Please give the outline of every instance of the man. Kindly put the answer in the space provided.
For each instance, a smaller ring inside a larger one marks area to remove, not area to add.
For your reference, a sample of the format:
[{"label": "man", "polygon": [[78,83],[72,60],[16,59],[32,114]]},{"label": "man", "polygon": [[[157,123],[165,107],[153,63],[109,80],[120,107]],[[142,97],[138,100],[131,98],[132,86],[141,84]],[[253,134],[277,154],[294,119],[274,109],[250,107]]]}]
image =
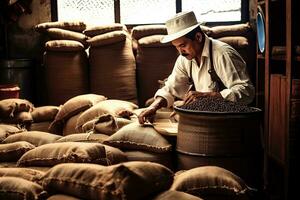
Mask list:
[{"label": "man", "polygon": [[177,59],[172,72],[165,83],[165,86],[158,90],[154,97],[154,102],[139,115],[138,119],[140,124],[144,124],[147,120],[152,121],[157,110],[163,107],[172,107],[175,97],[183,99],[184,104],[190,103],[200,97],[207,96],[211,96],[222,97],[227,100],[238,102],[245,104],[251,103],[254,97],[254,87],[248,75],[245,62],[235,49],[228,45],[220,41],[209,38],[203,33],[197,20],[193,12],[182,12],[166,22],[168,34],[162,38],[161,43],[172,42],[180,54]]}]

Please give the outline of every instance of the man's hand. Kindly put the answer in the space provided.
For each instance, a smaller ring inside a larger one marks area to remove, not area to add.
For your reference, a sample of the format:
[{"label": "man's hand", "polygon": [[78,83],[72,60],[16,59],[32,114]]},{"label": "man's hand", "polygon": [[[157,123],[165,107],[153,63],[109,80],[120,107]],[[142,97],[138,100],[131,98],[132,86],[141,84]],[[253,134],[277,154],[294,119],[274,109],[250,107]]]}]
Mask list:
[{"label": "man's hand", "polygon": [[184,102],[184,104],[188,104],[196,100],[198,99],[196,98],[202,97],[206,97],[210,96],[217,97],[222,97],[222,95],[218,92],[201,92],[193,91],[189,91],[185,96],[183,100]]},{"label": "man's hand", "polygon": [[167,105],[167,101],[163,97],[159,97],[159,95],[150,106],[144,110],[139,114],[138,119],[140,124],[144,124],[147,120],[148,121],[152,123],[154,120],[155,115],[157,110],[163,107],[166,107]]},{"label": "man's hand", "polygon": [[144,124],[147,120],[148,121],[151,123],[155,120],[154,119],[157,109],[156,111],[156,108],[150,106],[144,110],[139,114],[138,119],[140,124]]}]

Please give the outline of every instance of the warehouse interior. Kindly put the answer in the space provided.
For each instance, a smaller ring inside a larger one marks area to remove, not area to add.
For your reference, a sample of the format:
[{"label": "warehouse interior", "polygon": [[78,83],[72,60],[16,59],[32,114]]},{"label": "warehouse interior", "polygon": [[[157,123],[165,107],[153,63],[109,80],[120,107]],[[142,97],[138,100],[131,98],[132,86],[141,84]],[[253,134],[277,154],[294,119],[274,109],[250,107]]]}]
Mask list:
[{"label": "warehouse interior", "polygon": [[[289,200],[295,197],[298,174],[296,158],[297,135],[300,131],[300,63],[299,18],[296,13],[299,8],[299,1],[293,0],[98,0],[1,0],[0,6],[0,199],[127,199],[131,200],[140,199],[166,200],[171,199],[236,199]],[[177,13],[193,11],[203,32],[207,37],[230,45],[244,60],[249,77],[255,89],[254,98],[244,111],[245,107],[236,108],[240,113],[221,111],[187,111],[190,107],[182,107],[175,103],[170,107],[164,107],[157,110],[154,120],[142,125],[138,123],[142,112],[153,105],[155,93],[167,84],[167,79],[172,72],[176,61],[181,54],[172,42],[162,43],[162,38],[169,34],[165,23]]]}]

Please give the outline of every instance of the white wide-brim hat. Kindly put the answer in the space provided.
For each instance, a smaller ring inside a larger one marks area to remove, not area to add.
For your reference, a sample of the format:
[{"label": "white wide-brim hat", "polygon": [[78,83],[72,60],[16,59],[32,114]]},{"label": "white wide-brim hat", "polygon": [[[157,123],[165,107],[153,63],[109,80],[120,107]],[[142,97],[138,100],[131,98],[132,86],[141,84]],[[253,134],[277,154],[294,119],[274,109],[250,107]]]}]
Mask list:
[{"label": "white wide-brim hat", "polygon": [[202,23],[198,23],[198,22],[195,15],[193,11],[189,11],[191,12],[182,12],[175,15],[172,19],[168,20],[165,24],[167,28],[168,35],[164,36],[161,40],[161,43],[166,43],[172,41],[185,35],[197,27]]}]

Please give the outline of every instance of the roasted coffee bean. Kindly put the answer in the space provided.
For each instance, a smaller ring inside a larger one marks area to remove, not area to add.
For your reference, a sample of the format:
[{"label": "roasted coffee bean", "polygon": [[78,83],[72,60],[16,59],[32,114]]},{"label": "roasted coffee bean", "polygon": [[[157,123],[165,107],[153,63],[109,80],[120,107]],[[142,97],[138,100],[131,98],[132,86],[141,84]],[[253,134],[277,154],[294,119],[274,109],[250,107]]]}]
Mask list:
[{"label": "roasted coffee bean", "polygon": [[199,97],[196,101],[180,106],[179,107],[179,108],[187,110],[196,111],[212,112],[216,112],[241,113],[245,113],[258,111],[255,108],[244,105],[239,103],[226,100],[222,98],[216,97]]}]

